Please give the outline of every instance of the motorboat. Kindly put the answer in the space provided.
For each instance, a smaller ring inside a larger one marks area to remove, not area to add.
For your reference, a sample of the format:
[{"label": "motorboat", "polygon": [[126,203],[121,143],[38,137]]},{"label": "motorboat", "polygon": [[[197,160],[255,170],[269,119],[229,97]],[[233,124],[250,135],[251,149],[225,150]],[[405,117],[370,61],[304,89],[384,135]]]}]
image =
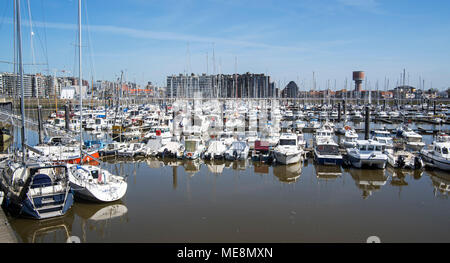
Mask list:
[{"label": "motorboat", "polygon": [[255,145],[255,141],[258,140],[259,137],[257,131],[247,131],[245,136],[248,144],[250,148],[250,150],[254,149]]},{"label": "motorboat", "polygon": [[110,142],[112,143],[108,143],[100,152],[100,155],[105,156],[114,156],[118,155],[118,151],[127,147],[127,143],[121,142]]},{"label": "motorboat", "polygon": [[249,150],[250,150],[248,145],[245,141],[235,140],[227,150],[225,153],[225,159],[228,160],[232,161],[239,160],[246,160],[249,154]]},{"label": "motorboat", "polygon": [[356,142],[358,138],[358,135],[354,129],[349,126],[345,126],[345,130],[344,141],[342,142],[342,146],[345,148],[352,148],[356,147]]},{"label": "motorboat", "polygon": [[278,145],[274,148],[273,153],[275,159],[278,163],[285,164],[291,164],[295,163],[300,162],[303,158],[304,153],[302,149],[298,144],[298,139],[296,135],[292,133],[281,133]]},{"label": "motorboat", "polygon": [[402,136],[406,145],[406,147],[412,150],[416,151],[420,151],[425,145],[425,144],[422,139],[422,135],[419,134],[413,131],[403,131],[402,134]]},{"label": "motorboat", "polygon": [[154,157],[158,154],[158,150],[163,146],[162,139],[163,138],[157,137],[153,139],[149,139],[146,143],[144,147],[145,155],[146,156]]},{"label": "motorboat", "polygon": [[337,143],[335,143],[333,139],[328,137],[320,137],[315,141],[314,152],[314,159],[318,164],[325,165],[341,165],[343,161],[343,158],[339,151],[339,148]]},{"label": "motorboat", "polygon": [[196,159],[200,158],[205,150],[205,147],[203,141],[200,137],[196,136],[192,136],[185,139],[184,144],[184,158],[189,159]]},{"label": "motorboat", "polygon": [[166,158],[164,157],[173,158],[183,158],[185,149],[183,144],[175,140],[172,140],[159,148],[156,155],[159,157]]},{"label": "motorboat", "polygon": [[111,202],[119,200],[125,195],[127,188],[127,183],[123,177],[111,174],[110,172],[98,166],[88,165],[69,165],[69,172],[70,184],[74,190],[75,197],[85,200],[96,202]]},{"label": "motorboat", "polygon": [[157,126],[149,129],[147,133],[144,135],[144,139],[153,139],[160,138],[163,145],[170,141],[171,141],[172,137],[173,137],[169,127],[167,126]]},{"label": "motorboat", "polygon": [[270,149],[270,145],[268,141],[262,141],[259,140],[255,141],[255,146],[252,152],[251,156],[253,161],[255,162],[270,163],[274,160],[273,159]]},{"label": "motorboat", "polygon": [[447,171],[450,171],[450,141],[443,141],[445,137],[435,141],[427,147],[423,148],[420,152],[422,158],[427,166],[434,168],[436,168]]},{"label": "motorboat", "polygon": [[377,129],[379,130],[375,130],[371,131],[372,135],[372,139],[377,141],[385,145],[384,148],[389,149],[395,148],[394,147],[393,139],[391,135],[391,134],[388,130],[384,129]]},{"label": "motorboat", "polygon": [[361,168],[364,166],[377,167],[375,168],[383,169],[386,167],[387,159],[387,155],[384,153],[383,144],[371,139],[367,140],[357,140],[357,144],[355,148],[347,148],[346,162],[351,165],[357,168]]},{"label": "motorboat", "polygon": [[146,151],[145,150],[145,145],[146,144],[137,142],[135,143],[128,143],[127,147],[126,147],[119,149],[117,155],[123,157],[133,157],[141,155],[145,155]]},{"label": "motorboat", "polygon": [[424,164],[421,158],[408,151],[401,150],[397,151],[394,151],[394,149],[390,148],[384,150],[384,152],[387,156],[388,160],[388,164],[394,168],[416,169],[421,169],[424,165]]},{"label": "motorboat", "polygon": [[214,140],[212,141],[211,141],[204,155],[204,158],[207,159],[211,160],[214,159],[223,159],[225,155],[227,148],[226,144],[222,141],[218,140]]}]

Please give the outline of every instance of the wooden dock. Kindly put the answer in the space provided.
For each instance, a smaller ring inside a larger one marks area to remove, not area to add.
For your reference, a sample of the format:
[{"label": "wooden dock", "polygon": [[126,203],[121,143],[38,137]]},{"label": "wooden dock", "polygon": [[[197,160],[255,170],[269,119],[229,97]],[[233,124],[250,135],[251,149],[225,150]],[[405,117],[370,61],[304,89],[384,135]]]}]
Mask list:
[{"label": "wooden dock", "polygon": [[0,243],[18,243],[18,240],[13,230],[10,225],[6,216],[2,208],[0,208]]}]

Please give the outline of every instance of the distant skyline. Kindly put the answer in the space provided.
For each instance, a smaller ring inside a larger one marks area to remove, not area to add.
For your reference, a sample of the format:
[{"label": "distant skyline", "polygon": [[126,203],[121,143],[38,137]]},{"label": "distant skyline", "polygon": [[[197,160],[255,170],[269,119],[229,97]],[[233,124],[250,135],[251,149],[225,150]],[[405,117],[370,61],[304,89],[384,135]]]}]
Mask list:
[{"label": "distant skyline", "polygon": [[[165,85],[167,75],[183,73],[219,73],[227,74],[251,72],[268,74],[276,84],[283,88],[290,81],[295,81],[301,89],[312,87],[313,71],[315,75],[317,89],[331,88],[342,89],[347,78],[349,88],[353,88],[352,70],[365,70],[370,89],[375,90],[377,81],[379,89],[384,90],[386,77],[392,89],[400,80],[404,68],[407,73],[407,84],[418,87],[420,78],[425,80],[425,88],[447,89],[450,85],[450,28],[450,1],[362,0],[243,1],[231,0],[191,1],[171,0],[161,1],[145,0],[109,1],[83,0],[83,78],[113,80],[120,76],[120,71],[124,70],[127,80],[143,84],[150,81],[159,86]],[[78,0],[21,0],[23,37],[24,63],[32,63],[30,20],[29,10],[32,16],[34,59],[38,65],[25,67],[25,73],[46,72],[47,68],[61,76],[62,69],[72,75],[78,76],[76,56]],[[4,63],[13,61],[13,0],[3,0],[0,4],[0,71],[13,71],[12,64]]]}]

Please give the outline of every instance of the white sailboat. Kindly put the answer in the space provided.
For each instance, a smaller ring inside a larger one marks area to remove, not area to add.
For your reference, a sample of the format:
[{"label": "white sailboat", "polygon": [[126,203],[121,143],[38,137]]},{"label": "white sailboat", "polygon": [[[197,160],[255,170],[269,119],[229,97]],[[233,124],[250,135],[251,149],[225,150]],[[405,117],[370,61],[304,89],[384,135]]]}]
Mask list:
[{"label": "white sailboat", "polygon": [[[119,200],[125,195],[127,188],[127,184],[123,177],[114,175],[102,168],[90,165],[69,165],[69,177],[71,186],[75,189],[75,196],[86,200],[98,202],[110,202]],[[82,102],[81,85],[82,81],[81,58],[81,0],[78,0],[78,15],[79,65],[80,100],[80,117],[82,110]],[[80,152],[83,153],[81,146],[82,138],[82,134],[80,131]]]}]

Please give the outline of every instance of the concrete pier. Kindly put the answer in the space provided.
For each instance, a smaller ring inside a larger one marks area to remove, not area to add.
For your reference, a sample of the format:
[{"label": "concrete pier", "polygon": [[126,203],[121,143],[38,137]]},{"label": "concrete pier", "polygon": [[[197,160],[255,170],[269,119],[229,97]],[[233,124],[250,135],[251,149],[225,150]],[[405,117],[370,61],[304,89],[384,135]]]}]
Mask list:
[{"label": "concrete pier", "polygon": [[15,236],[14,232],[9,224],[8,220],[2,208],[0,208],[0,243],[18,243],[17,237]]}]

